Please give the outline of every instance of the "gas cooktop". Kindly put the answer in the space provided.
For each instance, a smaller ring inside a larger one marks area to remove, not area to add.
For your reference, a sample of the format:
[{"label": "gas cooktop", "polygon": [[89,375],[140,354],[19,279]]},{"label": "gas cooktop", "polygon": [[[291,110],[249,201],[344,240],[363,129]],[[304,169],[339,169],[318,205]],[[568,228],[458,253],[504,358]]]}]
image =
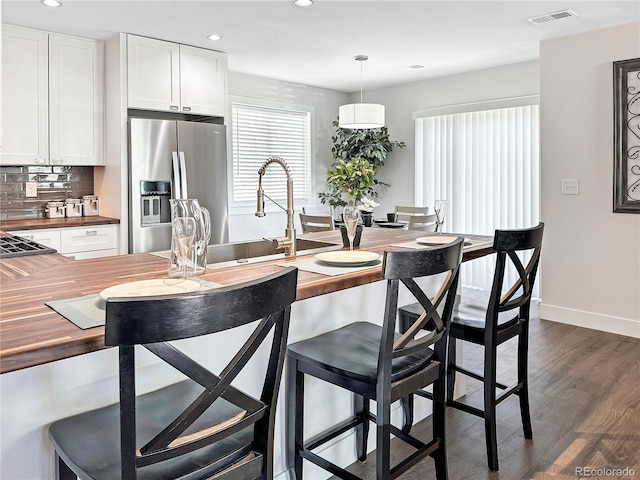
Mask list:
[{"label": "gas cooktop", "polygon": [[16,257],[20,256],[42,254],[56,253],[55,249],[46,246],[33,241],[16,236],[10,235],[0,236],[0,258]]}]

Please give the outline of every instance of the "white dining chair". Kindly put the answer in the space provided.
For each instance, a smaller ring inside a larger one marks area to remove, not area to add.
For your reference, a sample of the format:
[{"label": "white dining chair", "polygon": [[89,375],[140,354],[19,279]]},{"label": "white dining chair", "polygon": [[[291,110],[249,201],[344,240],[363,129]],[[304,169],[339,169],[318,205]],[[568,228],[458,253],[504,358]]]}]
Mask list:
[{"label": "white dining chair", "polygon": [[409,216],[409,220],[408,227],[409,230],[420,230],[430,232],[435,232],[437,224],[435,214],[427,215],[416,214]]},{"label": "white dining chair", "polygon": [[331,215],[333,218],[334,211],[333,206],[329,205],[323,205],[319,206],[302,206],[302,214],[323,215]]},{"label": "white dining chair", "polygon": [[303,233],[310,233],[324,231],[330,231],[335,229],[333,217],[330,215],[313,215],[301,213],[299,215]]},{"label": "white dining chair", "polygon": [[427,215],[429,207],[423,207],[407,206],[395,205],[396,221],[401,222],[408,223],[411,216],[416,215]]}]

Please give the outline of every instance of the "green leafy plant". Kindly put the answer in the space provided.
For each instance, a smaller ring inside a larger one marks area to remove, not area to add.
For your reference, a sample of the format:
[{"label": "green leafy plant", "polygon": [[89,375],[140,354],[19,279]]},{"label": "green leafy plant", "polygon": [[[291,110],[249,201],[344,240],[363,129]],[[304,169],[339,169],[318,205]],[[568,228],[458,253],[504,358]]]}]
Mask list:
[{"label": "green leafy plant", "polygon": [[[395,148],[406,148],[405,142],[390,140],[387,127],[375,129],[340,129],[338,120],[333,120],[332,125],[336,129],[335,134],[332,138],[333,145],[332,152],[334,159],[333,169],[339,160],[349,162],[353,159],[357,158],[366,160],[373,169],[374,177],[372,185],[361,193],[373,197],[379,196],[378,187],[387,187],[391,185],[374,178],[385,162],[388,154]],[[341,192],[329,183],[326,192],[319,193],[320,203],[336,206],[345,205]]]},{"label": "green leafy plant", "polygon": [[365,192],[369,191],[374,184],[374,170],[370,163],[366,160],[361,158],[353,158],[349,162],[339,158],[327,172],[327,182],[333,189],[341,194],[346,194],[349,201],[355,202],[361,199]]}]

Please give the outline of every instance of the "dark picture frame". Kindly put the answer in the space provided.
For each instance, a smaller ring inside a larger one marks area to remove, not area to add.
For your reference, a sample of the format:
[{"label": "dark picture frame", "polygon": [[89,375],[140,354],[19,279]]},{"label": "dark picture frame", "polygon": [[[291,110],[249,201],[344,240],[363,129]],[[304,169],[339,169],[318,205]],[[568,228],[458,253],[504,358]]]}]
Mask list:
[{"label": "dark picture frame", "polygon": [[640,214],[640,58],[613,62],[614,94],[614,197],[613,213],[633,213]]}]

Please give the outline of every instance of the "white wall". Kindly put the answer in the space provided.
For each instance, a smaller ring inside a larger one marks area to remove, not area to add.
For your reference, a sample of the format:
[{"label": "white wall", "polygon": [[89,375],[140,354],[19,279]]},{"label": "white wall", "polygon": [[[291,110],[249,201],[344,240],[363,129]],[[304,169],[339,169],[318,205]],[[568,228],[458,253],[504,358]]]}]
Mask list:
[{"label": "white wall", "polygon": [[[640,22],[542,42],[540,52],[541,92],[542,217],[546,225],[541,269],[542,277],[541,318],[623,334],[640,338],[640,215],[612,213],[613,197],[613,102],[612,61],[640,58]],[[580,195],[575,196],[561,196],[561,179],[578,179]]]},{"label": "white wall", "polygon": [[[391,140],[405,141],[407,148],[392,151],[380,173],[380,178],[392,186],[380,196],[380,207],[376,208],[375,217],[382,217],[385,212],[392,211],[396,204],[413,205],[415,201],[414,189],[414,180],[415,130],[412,112],[427,108],[514,97],[539,93],[539,67],[537,61],[525,62],[449,76],[435,78],[417,82],[364,92],[364,101],[384,104],[386,108],[386,121]],[[355,97],[351,100],[357,101]]]},{"label": "white wall", "polygon": [[[347,102],[348,95],[340,92],[290,83],[244,74],[229,72],[228,91],[230,96],[252,97],[257,99],[288,104],[313,106],[315,111],[315,130],[312,135],[315,146],[315,173],[317,190],[324,190],[327,169],[332,162],[331,139],[334,130],[331,124],[337,117],[339,105]],[[286,215],[276,207],[269,206],[267,199],[267,216],[263,218],[255,217],[255,205],[239,213],[237,209],[231,209],[230,226],[230,241],[235,241],[265,237],[283,236],[286,224]],[[301,233],[298,214],[302,211],[302,205],[295,204],[296,220],[296,229]],[[319,199],[314,195],[314,202],[319,204]],[[256,171],[256,182],[258,176]]]}]

